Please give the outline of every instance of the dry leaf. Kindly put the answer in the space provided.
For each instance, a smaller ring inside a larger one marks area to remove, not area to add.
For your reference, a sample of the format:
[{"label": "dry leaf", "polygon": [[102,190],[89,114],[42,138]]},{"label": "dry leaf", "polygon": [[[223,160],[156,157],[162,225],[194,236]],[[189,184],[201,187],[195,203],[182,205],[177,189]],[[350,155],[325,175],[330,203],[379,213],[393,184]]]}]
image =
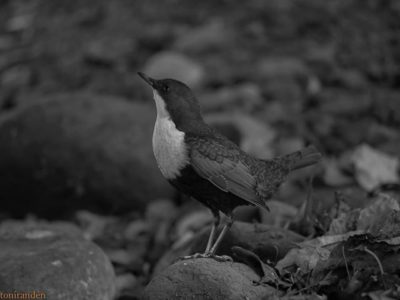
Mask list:
[{"label": "dry leaf", "polygon": [[360,145],[354,152],[352,156],[352,161],[355,168],[355,176],[357,181],[362,187],[368,191],[370,191],[378,187],[382,184],[389,183],[398,183],[400,180],[398,173],[399,167],[399,158],[392,157],[367,145]]},{"label": "dry leaf", "polygon": [[[380,194],[370,205],[360,211],[359,218],[357,222],[357,229],[360,230],[371,233],[375,236],[379,234],[386,234],[381,231],[386,220],[391,214],[394,211],[400,211],[400,206],[398,202],[393,198],[389,196],[384,194]],[[389,228],[385,228],[389,232]],[[392,224],[395,225],[399,224]]]},{"label": "dry leaf", "polygon": [[353,236],[362,234],[362,231],[352,231],[345,234],[337,235],[323,236],[310,240],[303,242],[298,244],[300,248],[291,249],[285,257],[277,263],[276,268],[282,275],[284,270],[294,266],[298,267],[303,274],[312,271],[316,266],[320,262],[328,259],[332,250],[338,243],[346,241],[349,238]]},{"label": "dry leaf", "polygon": [[368,292],[370,293],[365,293],[362,295],[363,297],[367,296],[372,300],[395,300],[396,298],[391,297],[392,290],[385,290],[387,291],[380,290],[376,290],[378,291]]}]

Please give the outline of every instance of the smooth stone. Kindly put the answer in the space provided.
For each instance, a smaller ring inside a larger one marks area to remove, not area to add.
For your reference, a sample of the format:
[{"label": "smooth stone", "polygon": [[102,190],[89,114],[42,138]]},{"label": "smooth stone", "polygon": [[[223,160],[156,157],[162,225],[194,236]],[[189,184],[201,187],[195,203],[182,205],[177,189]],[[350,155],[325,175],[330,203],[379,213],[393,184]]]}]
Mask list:
[{"label": "smooth stone", "polygon": [[109,97],[87,94],[65,94],[38,101],[34,104],[22,107],[14,112],[6,115],[0,120],[0,193],[1,202],[0,206],[4,212],[10,212],[19,215],[32,212],[50,219],[67,215],[77,209],[91,209],[106,213],[118,213],[138,209],[143,210],[149,201],[163,197],[173,197],[174,191],[160,173],[153,156],[151,140],[155,117],[155,110],[151,104],[132,103],[116,97]]},{"label": "smooth stone", "polygon": [[218,262],[210,258],[198,258],[179,261],[172,265],[152,279],[146,288],[142,299],[156,300],[167,299],[171,300],[176,299],[230,299],[234,300],[245,299],[266,299],[277,292],[275,289],[269,286],[254,284],[261,279],[251,268],[244,264],[233,262]]},{"label": "smooth stone", "polygon": [[44,293],[46,299],[63,300],[75,299],[80,300],[94,299],[105,300],[112,300],[115,294],[116,287],[114,270],[109,259],[97,245],[83,238],[78,228],[68,223],[34,223],[14,221],[5,221],[0,226],[0,289],[3,293],[21,291]]}]

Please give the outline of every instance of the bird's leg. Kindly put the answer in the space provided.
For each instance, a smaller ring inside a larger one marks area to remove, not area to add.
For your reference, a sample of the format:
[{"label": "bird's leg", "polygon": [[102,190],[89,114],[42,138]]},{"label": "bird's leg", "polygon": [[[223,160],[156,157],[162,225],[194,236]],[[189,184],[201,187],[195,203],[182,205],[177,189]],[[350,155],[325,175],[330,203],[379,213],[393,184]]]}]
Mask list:
[{"label": "bird's leg", "polygon": [[233,219],[229,214],[228,219],[221,232],[213,246],[212,245],[214,238],[216,230],[220,222],[219,212],[213,212],[215,218],[211,230],[206,249],[205,253],[196,253],[192,255],[185,256],[180,258],[180,260],[192,259],[197,258],[212,258],[216,260],[221,262],[232,261],[231,257],[225,255],[221,256],[215,255],[215,253],[219,244],[222,240],[225,234],[229,229],[233,223]]},{"label": "bird's leg", "polygon": [[214,217],[214,220],[211,229],[206,248],[204,253],[196,253],[194,254],[181,257],[180,260],[192,259],[197,258],[208,258],[211,256],[210,251],[214,240],[215,234],[220,222],[220,215],[218,210],[211,210],[212,213]]},{"label": "bird's leg", "polygon": [[227,231],[229,230],[233,223],[233,219],[231,215],[228,215],[228,219],[225,224],[221,232],[216,241],[212,247],[210,251],[210,254],[214,255],[219,245],[223,239]]},{"label": "bird's leg", "polygon": [[233,219],[231,215],[228,215],[228,219],[223,228],[216,241],[212,247],[211,247],[210,251],[205,253],[207,255],[212,258],[213,258],[218,261],[232,261],[232,258],[226,255],[220,256],[215,255],[215,253],[219,245],[223,239],[227,231],[229,230],[233,223]]},{"label": "bird's leg", "polygon": [[211,248],[214,240],[216,229],[218,228],[220,221],[220,216],[218,211],[214,211],[214,209],[212,212],[214,216],[214,220],[209,237],[206,248],[205,253],[206,254],[210,253]]}]

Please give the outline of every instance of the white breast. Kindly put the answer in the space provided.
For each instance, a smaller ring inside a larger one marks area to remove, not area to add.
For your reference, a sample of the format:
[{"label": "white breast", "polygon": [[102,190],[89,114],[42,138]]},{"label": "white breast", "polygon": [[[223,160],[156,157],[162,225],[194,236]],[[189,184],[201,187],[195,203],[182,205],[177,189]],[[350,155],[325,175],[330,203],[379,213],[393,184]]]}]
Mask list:
[{"label": "white breast", "polygon": [[177,129],[165,107],[164,102],[158,94],[154,91],[154,97],[157,108],[157,117],[153,134],[153,151],[159,168],[164,177],[168,179],[174,179],[180,175],[180,171],[184,168],[188,161],[187,150],[184,141],[185,133]]}]

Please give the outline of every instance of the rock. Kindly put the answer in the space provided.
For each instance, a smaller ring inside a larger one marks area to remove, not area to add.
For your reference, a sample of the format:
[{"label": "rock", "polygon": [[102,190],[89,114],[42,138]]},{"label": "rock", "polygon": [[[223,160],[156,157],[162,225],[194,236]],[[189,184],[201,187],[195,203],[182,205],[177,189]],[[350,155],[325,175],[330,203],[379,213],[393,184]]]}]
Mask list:
[{"label": "rock", "polygon": [[106,213],[121,212],[132,209],[143,209],[147,202],[164,196],[169,197],[173,195],[173,190],[160,174],[153,157],[151,145],[152,128],[155,117],[153,107],[141,104],[126,102],[120,99],[83,94],[54,96],[24,107],[3,117],[0,121],[0,193],[1,201],[0,205],[3,209],[21,215],[27,212],[32,212],[48,218],[53,218],[73,212],[76,208],[87,209],[95,209]]},{"label": "rock", "polygon": [[[281,258],[291,249],[295,247],[295,243],[302,242],[305,238],[289,230],[285,229],[258,223],[254,223],[254,224],[236,221],[232,226],[231,230],[227,233],[217,252],[220,255],[227,255],[232,256],[232,252],[231,248],[234,246],[240,246],[255,253],[264,261],[274,261]],[[209,229],[199,234],[194,243],[193,243],[189,254],[204,252],[209,234]]]},{"label": "rock", "polygon": [[275,289],[269,286],[257,285],[253,282],[257,282],[261,279],[251,268],[244,264],[227,262],[222,263],[211,259],[200,259],[193,259],[180,261],[172,265],[163,272],[157,276],[149,283],[144,292],[143,299],[159,300],[164,299],[216,299],[250,299],[261,299],[276,293]]},{"label": "rock", "polygon": [[0,227],[0,286],[0,290],[4,293],[18,291],[34,291],[45,294],[46,299],[62,300],[73,299],[81,300],[91,299],[112,300],[116,289],[114,270],[108,258],[98,246],[84,239],[75,226],[67,223],[25,223],[13,221],[5,221]]},{"label": "rock", "polygon": [[226,48],[232,43],[234,36],[233,32],[229,29],[230,27],[225,25],[221,20],[214,20],[216,21],[207,22],[203,25],[187,31],[179,37],[174,43],[173,47],[180,51],[186,51],[192,53],[203,53],[207,51],[213,51]]},{"label": "rock", "polygon": [[[239,246],[255,253],[264,261],[275,261],[285,256],[288,251],[294,247],[296,247],[296,243],[303,241],[303,237],[289,230],[264,224],[256,223],[252,224],[238,221],[236,221],[223,239],[217,252],[218,255],[233,255],[232,247]],[[210,232],[210,227],[206,227],[198,233],[187,236],[182,236],[158,262],[154,269],[154,274],[159,274],[180,257],[197,253],[204,253]]]},{"label": "rock", "polygon": [[191,88],[199,87],[203,82],[205,78],[205,72],[203,68],[198,64],[186,56],[182,54],[174,52],[162,52],[157,54],[150,58],[144,67],[143,72],[157,79],[170,78],[182,81],[186,84]]}]

